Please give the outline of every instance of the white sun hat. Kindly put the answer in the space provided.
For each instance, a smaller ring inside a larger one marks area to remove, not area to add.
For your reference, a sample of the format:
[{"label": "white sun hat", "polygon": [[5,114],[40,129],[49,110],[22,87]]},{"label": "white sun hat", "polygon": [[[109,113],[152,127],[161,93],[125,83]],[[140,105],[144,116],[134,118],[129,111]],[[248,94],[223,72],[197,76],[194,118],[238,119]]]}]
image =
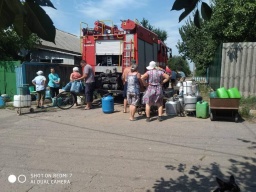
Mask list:
[{"label": "white sun hat", "polygon": [[154,61],[152,61],[150,62],[148,67],[145,67],[149,70],[153,70],[152,69],[156,68],[156,62]]},{"label": "white sun hat", "polygon": [[74,71],[79,71],[79,68],[78,67],[74,67],[73,70]]},{"label": "white sun hat", "polygon": [[42,72],[41,70],[36,73],[38,75],[43,75],[43,70]]}]

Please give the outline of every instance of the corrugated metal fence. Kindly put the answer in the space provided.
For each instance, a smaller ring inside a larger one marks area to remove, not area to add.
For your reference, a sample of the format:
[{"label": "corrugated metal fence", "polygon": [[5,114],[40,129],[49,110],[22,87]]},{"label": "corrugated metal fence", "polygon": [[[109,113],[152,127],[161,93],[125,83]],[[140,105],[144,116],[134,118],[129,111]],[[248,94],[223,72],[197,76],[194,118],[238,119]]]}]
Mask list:
[{"label": "corrugated metal fence", "polygon": [[250,96],[256,96],[256,42],[245,42],[241,43],[223,43],[222,54],[221,66],[220,81],[220,87],[230,88],[233,87],[237,87],[243,96],[247,97]]}]

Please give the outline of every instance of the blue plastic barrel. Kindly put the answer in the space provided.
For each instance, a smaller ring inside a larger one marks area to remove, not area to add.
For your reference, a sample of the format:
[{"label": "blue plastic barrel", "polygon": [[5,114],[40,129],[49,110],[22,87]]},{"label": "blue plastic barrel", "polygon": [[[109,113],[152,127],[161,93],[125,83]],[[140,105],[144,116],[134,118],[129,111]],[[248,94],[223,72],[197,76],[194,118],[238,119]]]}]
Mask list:
[{"label": "blue plastic barrel", "polygon": [[5,103],[2,97],[0,95],[0,107],[2,107],[6,104]]},{"label": "blue plastic barrel", "polygon": [[114,98],[110,95],[107,96],[102,98],[102,111],[105,113],[113,113],[114,111]]}]

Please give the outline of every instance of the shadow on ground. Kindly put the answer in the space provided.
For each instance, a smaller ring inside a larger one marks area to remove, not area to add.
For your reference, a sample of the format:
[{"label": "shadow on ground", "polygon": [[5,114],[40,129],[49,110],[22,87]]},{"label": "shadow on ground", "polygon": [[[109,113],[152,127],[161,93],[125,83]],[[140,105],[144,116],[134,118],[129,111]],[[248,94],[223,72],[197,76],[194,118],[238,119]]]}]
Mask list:
[{"label": "shadow on ground", "polygon": [[[218,187],[216,180],[215,181],[216,177],[222,178],[224,181],[228,181],[230,175],[234,175],[237,183],[241,190],[245,192],[256,192],[256,158],[243,156],[240,156],[240,161],[232,158],[227,160],[231,163],[231,167],[227,168],[225,167],[226,170],[225,173],[221,170],[221,164],[216,163],[212,163],[206,168],[199,165],[197,166],[188,167],[186,164],[179,164],[178,166],[170,165],[166,165],[165,168],[170,171],[170,178],[172,171],[177,171],[183,175],[175,179],[169,179],[161,178],[157,179],[153,187],[155,192],[208,192],[212,191]],[[248,144],[247,149],[251,150],[255,150],[256,146],[256,142],[242,139],[237,139],[237,140]],[[147,190],[147,192],[151,192],[151,190]]]}]

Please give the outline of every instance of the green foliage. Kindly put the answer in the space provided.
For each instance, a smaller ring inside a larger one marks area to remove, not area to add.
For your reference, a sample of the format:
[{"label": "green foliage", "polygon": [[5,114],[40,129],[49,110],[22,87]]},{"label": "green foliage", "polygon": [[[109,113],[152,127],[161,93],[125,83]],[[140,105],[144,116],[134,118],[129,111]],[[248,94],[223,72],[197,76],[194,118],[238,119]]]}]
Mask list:
[{"label": "green foliage", "polygon": [[9,28],[6,30],[0,30],[0,60],[4,61],[23,60],[25,55],[22,55],[21,51],[25,52],[33,49],[37,45],[40,43],[39,39],[35,34],[31,34],[28,38],[25,39],[19,36],[13,29],[14,28]]},{"label": "green foliage", "polygon": [[[199,29],[201,25],[200,22],[200,16],[198,8],[198,3],[202,1],[200,0],[175,0],[175,1],[171,10],[171,11],[174,10],[180,11],[180,10],[184,9],[184,10],[180,16],[179,18],[179,22],[181,21],[189,15],[192,11],[196,9],[194,17],[194,23]],[[212,10],[210,6],[207,3],[203,2],[202,2],[201,6],[201,10],[202,18],[205,20],[210,20],[212,14]]]},{"label": "green foliage", "polygon": [[168,62],[168,67],[169,65],[170,69],[175,71],[179,70],[183,71],[186,75],[187,76],[191,74],[191,73],[188,62],[183,57],[179,56],[173,56]]},{"label": "green foliage", "polygon": [[212,7],[213,12],[210,20],[206,22],[207,21],[201,21],[201,29],[197,28],[191,18],[182,26],[179,30],[182,40],[178,42],[177,47],[181,55],[187,59],[195,63],[196,69],[196,73],[199,75],[204,75],[207,68],[212,61],[216,50],[221,43],[230,42],[240,42],[249,41],[256,42],[256,4],[249,0],[230,0],[228,3],[224,0],[214,0]]},{"label": "green foliage", "polygon": [[164,42],[164,40],[165,42],[168,36],[167,35],[167,31],[163,30],[159,29],[161,28],[156,28],[150,24],[148,20],[144,18],[143,18],[141,22],[140,22],[142,26],[153,32],[158,35],[159,39]]},{"label": "green foliage", "polygon": [[53,5],[50,0],[22,0],[24,1],[16,0],[0,0],[0,30],[3,30],[9,27],[13,27],[17,34],[23,38],[27,38],[33,33],[37,34],[37,36],[44,40],[49,41],[54,43],[56,32],[55,28],[51,19],[46,13],[40,6],[47,6],[51,7],[55,9]]}]

